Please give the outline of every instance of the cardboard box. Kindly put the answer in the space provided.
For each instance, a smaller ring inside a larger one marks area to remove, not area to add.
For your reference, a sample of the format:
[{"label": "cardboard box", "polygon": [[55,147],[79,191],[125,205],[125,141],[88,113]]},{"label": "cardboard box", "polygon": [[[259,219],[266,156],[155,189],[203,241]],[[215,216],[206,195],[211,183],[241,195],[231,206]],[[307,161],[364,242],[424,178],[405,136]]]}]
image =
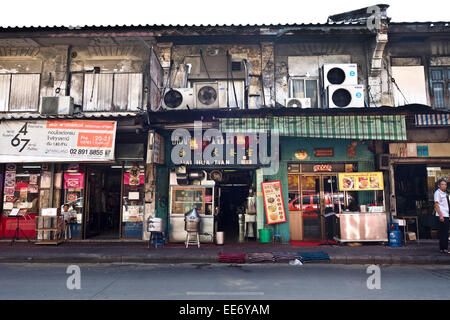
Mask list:
[{"label": "cardboard box", "polygon": [[407,239],[411,241],[413,241],[417,240],[416,235],[414,232],[408,232],[407,235]]}]

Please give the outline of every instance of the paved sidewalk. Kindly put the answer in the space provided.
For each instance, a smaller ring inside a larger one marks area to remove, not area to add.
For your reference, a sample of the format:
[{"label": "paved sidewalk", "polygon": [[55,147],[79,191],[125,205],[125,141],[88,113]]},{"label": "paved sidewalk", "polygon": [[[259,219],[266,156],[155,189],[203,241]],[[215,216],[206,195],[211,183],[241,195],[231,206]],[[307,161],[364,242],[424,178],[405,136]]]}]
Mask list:
[{"label": "paved sidewalk", "polygon": [[277,252],[326,252],[331,257],[329,261],[313,262],[317,263],[352,264],[439,264],[450,265],[450,254],[443,254],[439,253],[437,240],[421,240],[420,244],[412,243],[399,248],[366,243],[361,246],[335,245],[312,246],[304,247],[293,246],[289,244],[264,244],[255,242],[228,244],[221,246],[213,244],[201,244],[200,248],[192,246],[186,249],[183,244],[169,244],[161,248],[147,247],[147,242],[79,242],[63,243],[58,246],[44,245],[35,245],[34,243],[20,242],[15,243],[11,246],[9,242],[0,241],[0,263],[21,263],[25,262],[56,263],[218,263],[218,253],[235,253],[239,252],[252,253]]}]

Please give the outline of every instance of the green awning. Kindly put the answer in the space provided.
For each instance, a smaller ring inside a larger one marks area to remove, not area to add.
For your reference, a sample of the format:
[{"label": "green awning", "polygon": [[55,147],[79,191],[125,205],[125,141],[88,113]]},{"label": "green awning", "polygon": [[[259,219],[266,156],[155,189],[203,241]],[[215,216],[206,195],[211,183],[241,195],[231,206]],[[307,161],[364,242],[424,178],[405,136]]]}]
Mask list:
[{"label": "green awning", "polygon": [[278,132],[280,136],[323,138],[352,139],[377,140],[406,140],[406,127],[404,115],[383,115],[379,116],[283,116],[268,118],[223,118],[219,119],[219,128],[222,132],[237,133],[252,133],[268,131]]}]

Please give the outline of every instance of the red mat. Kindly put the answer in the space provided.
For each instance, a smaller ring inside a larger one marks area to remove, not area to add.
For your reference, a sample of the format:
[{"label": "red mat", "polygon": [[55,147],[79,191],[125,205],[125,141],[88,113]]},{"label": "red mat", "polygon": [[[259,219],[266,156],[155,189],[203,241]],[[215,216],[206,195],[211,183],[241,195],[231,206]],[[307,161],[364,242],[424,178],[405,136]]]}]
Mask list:
[{"label": "red mat", "polygon": [[[316,246],[327,243],[324,241],[318,241],[314,242],[310,241],[292,241],[291,239],[290,243],[291,245],[296,246]],[[337,243],[333,241],[329,241],[329,244],[336,245],[337,245]]]}]

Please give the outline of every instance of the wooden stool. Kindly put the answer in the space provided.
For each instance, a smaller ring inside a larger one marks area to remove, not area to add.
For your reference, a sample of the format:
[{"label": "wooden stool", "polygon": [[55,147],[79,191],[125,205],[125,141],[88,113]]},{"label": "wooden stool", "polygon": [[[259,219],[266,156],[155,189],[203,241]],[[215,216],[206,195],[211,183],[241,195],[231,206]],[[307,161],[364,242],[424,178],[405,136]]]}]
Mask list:
[{"label": "wooden stool", "polygon": [[[189,245],[190,244],[197,244],[198,248],[200,248],[199,232],[187,232],[186,239],[186,243],[185,241],[186,247],[187,249]],[[191,239],[191,237],[192,236],[195,238]]]},{"label": "wooden stool", "polygon": [[158,246],[158,242],[161,241],[162,245],[163,246],[164,246],[166,242],[165,233],[163,232],[155,232],[155,231],[150,233],[150,236],[148,244],[148,248],[150,248],[150,243],[153,239],[153,246],[157,248]]},{"label": "wooden stool", "polygon": [[278,242],[282,243],[283,239],[283,237],[279,234],[274,234],[272,240],[273,243]]}]

